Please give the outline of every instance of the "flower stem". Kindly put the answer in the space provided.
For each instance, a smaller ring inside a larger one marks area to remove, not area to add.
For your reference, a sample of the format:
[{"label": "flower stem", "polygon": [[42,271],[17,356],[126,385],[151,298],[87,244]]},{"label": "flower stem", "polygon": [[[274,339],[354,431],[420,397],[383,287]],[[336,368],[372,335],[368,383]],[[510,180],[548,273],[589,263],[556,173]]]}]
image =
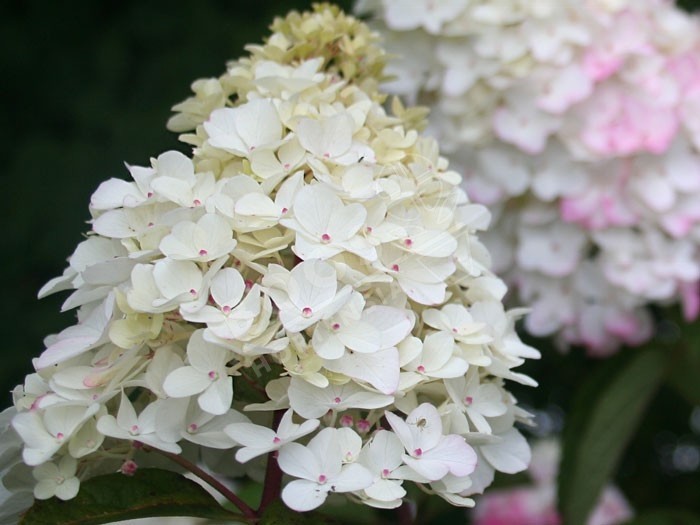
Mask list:
[{"label": "flower stem", "polygon": [[[271,451],[268,455],[268,460],[266,470],[263,492],[261,499],[260,505],[257,512],[260,516],[265,508],[279,497],[281,492],[282,478],[283,474],[279,466],[277,459],[278,451]],[[277,429],[285,411],[283,410],[276,410],[273,415],[272,429]]]},{"label": "flower stem", "polygon": [[410,502],[406,500],[396,509],[397,515],[397,521],[398,525],[412,525],[414,522],[413,515]]},{"label": "flower stem", "polygon": [[212,487],[240,510],[246,518],[257,521],[258,517],[257,513],[240,498],[223,484],[210,474],[196,465],[179,455],[161,450],[150,446],[144,446],[142,450],[156,452],[166,457],[184,468],[201,479]]}]

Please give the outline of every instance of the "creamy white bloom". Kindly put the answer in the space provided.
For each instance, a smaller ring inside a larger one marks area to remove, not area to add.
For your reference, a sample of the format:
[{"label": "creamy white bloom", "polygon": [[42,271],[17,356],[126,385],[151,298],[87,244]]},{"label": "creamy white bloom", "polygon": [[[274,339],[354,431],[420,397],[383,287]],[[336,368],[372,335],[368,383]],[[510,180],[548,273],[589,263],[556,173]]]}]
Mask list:
[{"label": "creamy white bloom", "polygon": [[[113,179],[101,184],[91,199],[91,232],[70,257],[68,270],[41,289],[41,295],[70,289],[63,309],[77,309],[76,325],[46,339],[46,351],[34,362],[37,368],[13,394],[17,412],[12,422],[23,445],[23,461],[45,473],[39,493],[72,496],[73,465],[67,460],[63,485],[56,473],[67,456],[80,462],[77,474],[85,481],[122,460],[124,473],[133,473],[139,443],[175,454],[197,455],[203,467],[256,479],[266,460],[293,478],[283,489],[282,500],[298,511],[314,510],[332,493],[378,508],[395,508],[407,496],[406,483],[418,483],[453,504],[467,506],[470,487],[487,485],[495,470],[514,471],[502,457],[510,449],[522,461],[521,442],[504,438],[503,455],[482,449],[484,472],[474,470],[474,454],[466,440],[496,440],[528,417],[507,390],[507,380],[535,383],[513,369],[539,353],[519,341],[513,325],[520,312],[502,308],[507,286],[490,271],[491,255],[480,239],[491,220],[491,210],[472,202],[433,139],[421,135],[423,111],[386,101],[378,87],[386,57],[368,26],[330,6],[319,5],[311,12],[276,20],[267,43],[247,48],[251,55],[230,63],[221,78],[195,81],[191,98],[177,105],[169,125],[192,150],[163,152],[146,166],[127,166],[130,181]],[[441,29],[461,2],[438,7],[426,2],[406,10],[404,24]],[[515,195],[527,176],[493,175],[498,187]],[[686,275],[686,252],[672,254],[675,274]],[[559,108],[565,103],[558,92],[543,104]],[[613,273],[619,261],[610,258],[608,271]],[[427,434],[410,430],[425,423]]]},{"label": "creamy white bloom", "polygon": [[289,475],[299,478],[287,484],[282,491],[282,498],[289,507],[298,511],[307,511],[316,508],[322,504],[330,493],[354,492],[372,485],[373,479],[369,471],[358,463],[343,464],[343,452],[337,437],[338,429],[326,428],[320,432],[305,446],[295,443],[287,444],[280,450],[278,460],[281,469]]},{"label": "creamy white bloom", "polygon": [[35,467],[32,473],[35,478],[38,482],[34,489],[34,494],[35,498],[42,500],[50,498],[54,496],[62,500],[69,500],[76,496],[79,490],[80,482],[76,476],[77,466],[77,460],[67,455],[62,457],[58,464],[48,462]]},{"label": "creamy white bloom", "polygon": [[294,441],[314,431],[321,423],[315,419],[310,419],[300,424],[293,423],[293,410],[287,410],[282,417],[276,431],[256,424],[243,422],[230,424],[225,429],[226,434],[243,446],[236,453],[236,459],[242,463],[261,455],[280,448],[286,444]]},{"label": "creamy white bloom", "polygon": [[211,414],[218,415],[225,413],[230,406],[233,398],[233,390],[232,381],[227,372],[226,365],[232,358],[231,353],[224,348],[207,343],[203,338],[203,330],[199,330],[192,335],[187,346],[187,361],[189,365],[173,370],[166,378],[163,384],[163,389],[167,395],[177,398],[182,397],[187,397],[199,394],[198,401],[200,407]]},{"label": "creamy white bloom", "polygon": [[412,411],[407,417],[405,421],[391,412],[385,412],[385,417],[408,453],[403,455],[402,459],[406,465],[425,478],[432,481],[441,479],[449,472],[456,476],[466,476],[472,473],[476,466],[477,458],[472,448],[465,442],[463,437],[452,434],[446,436],[442,434],[442,424],[436,408],[430,404],[424,403]]}]

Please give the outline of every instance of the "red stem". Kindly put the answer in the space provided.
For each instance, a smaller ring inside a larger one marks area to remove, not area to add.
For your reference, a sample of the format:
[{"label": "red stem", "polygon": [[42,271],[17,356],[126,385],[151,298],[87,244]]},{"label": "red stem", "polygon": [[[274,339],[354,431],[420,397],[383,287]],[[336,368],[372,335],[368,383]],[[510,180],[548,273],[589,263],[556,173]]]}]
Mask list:
[{"label": "red stem", "polygon": [[413,525],[414,521],[410,502],[405,500],[396,510],[397,514],[397,521],[398,525]]},{"label": "red stem", "polygon": [[166,457],[192,473],[204,481],[216,490],[239,509],[245,517],[251,520],[257,521],[258,517],[256,512],[234,493],[219,481],[207,472],[197,466],[179,455],[168,452],[149,446],[144,446],[143,450],[156,452]]},{"label": "red stem", "polygon": [[[278,464],[277,458],[278,452],[273,451],[268,454],[268,460],[266,470],[263,492],[257,514],[261,515],[265,508],[271,503],[280,497],[283,474]],[[276,410],[273,415],[272,429],[277,429],[285,411],[283,410]]]}]

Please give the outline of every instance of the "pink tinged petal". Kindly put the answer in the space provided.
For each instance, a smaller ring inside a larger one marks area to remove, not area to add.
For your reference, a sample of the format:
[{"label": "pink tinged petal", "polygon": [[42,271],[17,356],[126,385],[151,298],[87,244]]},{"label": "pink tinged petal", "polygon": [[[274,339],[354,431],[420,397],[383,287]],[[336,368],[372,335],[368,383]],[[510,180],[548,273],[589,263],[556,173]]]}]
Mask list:
[{"label": "pink tinged petal", "polygon": [[352,135],[355,125],[354,121],[350,115],[343,113],[321,120],[316,120],[308,118],[302,118],[299,122],[296,130],[301,146],[308,151],[320,158],[329,159],[337,157],[348,151],[352,144]]},{"label": "pink tinged petal", "polygon": [[80,481],[76,477],[72,477],[65,480],[61,483],[57,485],[55,489],[55,493],[56,497],[62,500],[69,500],[75,497],[79,490],[80,485]]},{"label": "pink tinged petal", "polygon": [[451,357],[447,363],[437,370],[431,371],[429,375],[433,377],[442,378],[453,378],[463,376],[467,371],[470,365],[464,360],[457,357]]},{"label": "pink tinged petal", "polygon": [[56,482],[52,479],[42,479],[35,485],[33,493],[35,498],[39,500],[45,500],[50,498],[55,495],[55,491],[57,487]]},{"label": "pink tinged petal", "polygon": [[199,269],[195,263],[188,261],[178,261],[170,259],[165,259],[155,264],[153,268],[153,279],[161,294],[167,299],[171,299],[183,294],[188,294],[192,290],[199,291],[202,284],[202,275]]},{"label": "pink tinged petal", "polygon": [[223,309],[227,307],[230,309],[234,307],[240,302],[245,290],[245,283],[242,276],[236,269],[230,268],[224,268],[215,275],[211,282],[210,292],[215,302]]},{"label": "pink tinged petal", "polygon": [[312,346],[319,357],[332,360],[337,359],[342,357],[345,351],[345,346],[336,334],[329,330],[327,326],[323,324],[316,325],[312,339]]},{"label": "pink tinged petal", "polygon": [[429,257],[450,257],[457,249],[457,241],[453,236],[446,232],[428,230],[424,230],[411,236],[403,241],[404,246],[412,252]]},{"label": "pink tinged petal", "polygon": [[225,318],[219,323],[209,325],[208,330],[210,331],[218,337],[231,340],[240,337],[248,331],[254,322],[254,318],[240,320],[228,317],[230,318]]},{"label": "pink tinged petal", "polygon": [[525,438],[515,429],[511,429],[505,433],[500,435],[501,441],[490,445],[482,445],[480,448],[481,452],[486,459],[496,470],[510,474],[520,472],[526,469],[531,459],[531,453],[530,448]]},{"label": "pink tinged petal", "polygon": [[409,414],[406,419],[406,423],[412,435],[412,449],[407,449],[409,453],[416,449],[424,451],[431,449],[438,444],[442,435],[442,422],[436,408],[432,405],[428,403],[422,403]]},{"label": "pink tinged petal", "polygon": [[329,487],[322,486],[313,481],[301,480],[294,480],[286,485],[282,492],[282,498],[285,504],[292,509],[299,512],[309,511],[319,507],[323,504],[327,497],[327,491]]},{"label": "pink tinged petal", "polygon": [[446,293],[446,285],[443,283],[434,284],[419,282],[403,276],[399,273],[397,277],[398,282],[402,289],[410,298],[419,303],[425,305],[438,305],[445,301]]},{"label": "pink tinged petal", "polygon": [[237,116],[237,109],[227,108],[221,108],[213,111],[210,115],[208,120],[203,123],[204,128],[209,136],[208,143],[215,148],[227,149],[245,156],[247,152],[247,147],[236,130],[235,124]]},{"label": "pink tinged petal", "polygon": [[334,211],[343,207],[342,201],[331,189],[322,184],[315,184],[304,187],[298,191],[294,200],[294,216],[296,220],[310,235],[318,241],[323,234],[328,233],[330,221]]},{"label": "pink tinged petal", "polygon": [[403,419],[396,415],[388,411],[385,411],[385,417],[390,426],[407,451],[413,451],[415,448],[414,437],[409,427]]},{"label": "pink tinged petal", "polygon": [[428,335],[425,339],[423,350],[421,356],[421,362],[425,370],[431,371],[436,371],[448,363],[453,353],[455,345],[452,335],[446,332],[442,331]]},{"label": "pink tinged petal", "polygon": [[398,387],[400,370],[398,365],[399,361],[398,351],[395,347],[369,354],[355,353],[347,353],[340,359],[324,361],[324,366],[329,370],[347,375],[351,377],[368,383],[384,394],[390,395],[394,393]]},{"label": "pink tinged petal", "polygon": [[456,476],[460,477],[469,475],[475,470],[477,462],[477,457],[472,447],[466,443],[463,437],[453,434],[444,437],[435,447],[425,453],[422,457],[422,461],[429,461],[440,462],[446,465],[451,473]]},{"label": "pink tinged petal", "polygon": [[272,443],[275,433],[272,429],[251,423],[233,423],[226,426],[224,430],[226,434],[230,436],[234,440],[241,445],[248,447],[262,446],[267,443]]},{"label": "pink tinged petal", "polygon": [[207,375],[190,366],[186,366],[175,370],[168,375],[163,384],[163,389],[168,396],[177,398],[182,397],[188,397],[202,392],[212,383]]},{"label": "pink tinged petal", "polygon": [[104,435],[124,439],[128,439],[128,432],[119,426],[115,417],[111,415],[104,415],[97,421],[97,425],[96,427],[99,432]]},{"label": "pink tinged petal", "polygon": [[371,324],[366,322],[360,321],[349,326],[347,330],[338,330],[338,339],[347,347],[352,350],[363,353],[372,353],[378,351],[380,347],[382,335],[381,331]]},{"label": "pink tinged petal", "polygon": [[119,408],[116,419],[117,424],[123,429],[127,429],[131,428],[135,425],[138,425],[138,418],[135,410],[127,395],[123,391],[122,394]]},{"label": "pink tinged petal", "polygon": [[405,455],[403,456],[403,460],[406,465],[421,476],[431,481],[435,481],[444,477],[449,471],[449,466],[440,461],[434,461],[429,459],[425,459],[421,456],[417,458],[415,452],[413,456]]},{"label": "pink tinged petal", "polygon": [[285,445],[280,449],[278,457],[278,463],[282,471],[291,476],[308,480],[316,484],[319,476],[322,472],[322,468],[317,458],[308,448],[296,443],[290,443]]},{"label": "pink tinged petal", "polygon": [[203,339],[204,330],[197,330],[191,337],[187,346],[187,357],[190,363],[197,371],[208,374],[212,370],[219,372],[224,368],[226,363],[230,360],[231,354],[227,349],[207,342]]},{"label": "pink tinged petal", "polygon": [[339,474],[329,480],[331,487],[331,491],[340,493],[349,492],[365,489],[373,483],[374,477],[366,468],[361,465],[356,463],[345,465]]},{"label": "pink tinged petal", "polygon": [[280,208],[267,196],[260,193],[249,193],[236,201],[234,209],[236,214],[249,217],[256,217],[275,220],[280,216]]},{"label": "pink tinged petal", "polygon": [[97,190],[92,194],[90,207],[97,210],[106,210],[118,208],[125,206],[134,206],[141,202],[145,201],[145,196],[134,183],[125,181],[121,179],[112,178],[101,183]]},{"label": "pink tinged petal", "polygon": [[28,465],[32,466],[41,464],[48,460],[62,445],[62,441],[49,434],[45,429],[38,413],[34,412],[25,412],[17,415],[13,418],[12,423],[13,428],[20,436],[25,444],[22,454],[24,460]]},{"label": "pink tinged petal", "polygon": [[247,147],[246,153],[262,146],[279,141],[282,137],[282,126],[279,116],[275,107],[270,100],[264,99],[256,99],[237,107],[237,112],[235,122],[235,128],[241,138]]},{"label": "pink tinged petal", "polygon": [[367,216],[367,212],[364,206],[358,203],[352,203],[352,204],[335,209],[332,214],[328,226],[328,231],[331,233],[333,241],[344,241],[349,239],[356,234],[364,224]]},{"label": "pink tinged petal", "polygon": [[225,376],[212,383],[198,398],[198,402],[201,409],[211,414],[220,415],[224,414],[230,409],[233,398],[233,378]]},{"label": "pink tinged petal", "polygon": [[384,470],[390,473],[401,465],[402,461],[401,457],[404,451],[404,447],[399,438],[392,432],[385,430],[379,430],[373,437],[366,449],[366,453],[369,460],[366,465],[380,471],[384,477]]},{"label": "pink tinged petal", "polygon": [[200,256],[204,257],[208,261],[215,259],[229,252],[235,247],[236,242],[233,238],[232,230],[226,219],[218,215],[212,214],[205,214],[197,223],[193,240]]},{"label": "pink tinged petal", "polygon": [[371,486],[364,489],[366,494],[371,498],[381,501],[390,501],[403,498],[406,494],[406,492],[401,485],[400,481],[385,479],[379,479],[372,484]]},{"label": "pink tinged petal", "polygon": [[381,332],[381,348],[386,348],[393,347],[406,338],[414,326],[415,318],[409,311],[402,309],[380,305],[368,308],[363,314],[363,320],[372,325]]},{"label": "pink tinged petal", "polygon": [[319,309],[331,303],[336,294],[338,284],[335,269],[330,264],[317,260],[310,260],[297,265],[290,273],[290,278],[287,285],[287,291],[290,301],[303,313],[306,308],[310,310],[309,315],[313,315],[314,309]]}]

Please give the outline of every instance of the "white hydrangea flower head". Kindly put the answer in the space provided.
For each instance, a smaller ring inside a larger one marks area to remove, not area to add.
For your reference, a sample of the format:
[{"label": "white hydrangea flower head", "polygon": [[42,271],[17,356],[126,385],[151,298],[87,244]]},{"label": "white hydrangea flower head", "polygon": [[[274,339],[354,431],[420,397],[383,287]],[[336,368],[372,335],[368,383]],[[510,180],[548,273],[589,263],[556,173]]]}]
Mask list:
[{"label": "white hydrangea flower head", "polygon": [[[72,289],[64,309],[77,308],[77,324],[46,340],[47,348],[34,362],[37,370],[16,390],[13,426],[24,442],[24,461],[37,469],[40,496],[72,497],[78,482],[108,469],[120,457],[122,472],[134,473],[150,449],[178,455],[196,446],[202,459],[221,449],[237,459],[240,476],[268,460],[294,479],[282,490],[282,499],[297,512],[315,509],[333,492],[377,508],[401,506],[405,482],[416,482],[455,505],[469,506],[497,471],[516,472],[526,467],[530,453],[514,423],[530,419],[507,389],[507,379],[533,385],[534,381],[513,370],[539,353],[520,342],[512,327],[518,311],[507,312],[501,303],[507,286],[488,269],[491,257],[479,237],[491,218],[485,207],[471,202],[433,140],[417,132],[425,112],[394,102],[390,110],[383,105],[387,96],[378,90],[386,57],[368,26],[330,6],[316,6],[314,11],[275,20],[267,43],[248,47],[249,56],[230,63],[221,78],[195,81],[193,97],[178,105],[169,125],[191,149],[191,155],[170,151],[155,157],[147,167],[127,166],[132,181],[113,179],[101,184],[91,199],[92,230],[70,259],[66,273],[45,286],[40,295]],[[431,19],[430,28],[439,29],[464,2],[457,2]],[[500,455],[488,451],[499,444],[509,450]]]},{"label": "white hydrangea flower head", "polygon": [[382,33],[388,49],[400,57],[386,67],[396,77],[385,86],[391,92],[430,107],[429,129],[451,161],[465,176],[463,185],[471,199],[489,206],[495,217],[493,227],[481,237],[494,258],[493,269],[514,288],[513,300],[533,308],[525,327],[535,336],[555,336],[561,346],[584,345],[592,355],[608,355],[620,346],[641,344],[655,332],[649,306],[681,303],[688,321],[700,314],[700,119],[700,20],[665,0],[574,1],[474,0],[467,2],[403,2],[399,0],[360,0],[356,9],[371,14],[373,27]]}]

